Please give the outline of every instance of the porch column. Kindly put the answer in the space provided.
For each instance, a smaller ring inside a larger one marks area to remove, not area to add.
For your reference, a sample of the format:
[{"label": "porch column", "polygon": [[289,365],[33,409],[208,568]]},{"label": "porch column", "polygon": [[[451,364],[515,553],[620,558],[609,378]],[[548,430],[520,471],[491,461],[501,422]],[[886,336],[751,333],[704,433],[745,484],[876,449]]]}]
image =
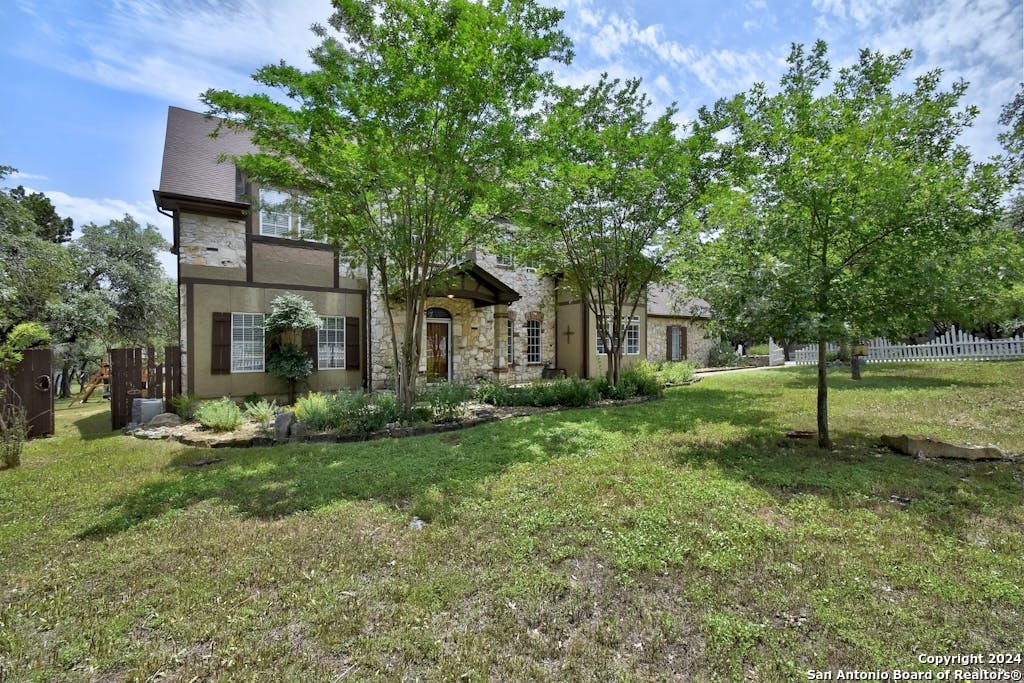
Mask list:
[{"label": "porch column", "polygon": [[501,373],[507,369],[508,361],[507,357],[508,329],[508,304],[495,304],[493,313],[494,323],[494,370]]}]

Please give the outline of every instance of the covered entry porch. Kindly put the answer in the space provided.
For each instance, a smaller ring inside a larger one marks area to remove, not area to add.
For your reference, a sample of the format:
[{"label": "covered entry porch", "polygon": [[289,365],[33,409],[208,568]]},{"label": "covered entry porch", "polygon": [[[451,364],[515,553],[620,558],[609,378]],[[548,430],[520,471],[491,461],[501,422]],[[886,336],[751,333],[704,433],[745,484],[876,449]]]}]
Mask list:
[{"label": "covered entry porch", "polygon": [[439,277],[428,291],[423,347],[421,351],[420,372],[427,382],[457,381],[469,382],[484,378],[493,379],[508,370],[509,305],[521,299],[520,294],[478,264],[469,262]]}]

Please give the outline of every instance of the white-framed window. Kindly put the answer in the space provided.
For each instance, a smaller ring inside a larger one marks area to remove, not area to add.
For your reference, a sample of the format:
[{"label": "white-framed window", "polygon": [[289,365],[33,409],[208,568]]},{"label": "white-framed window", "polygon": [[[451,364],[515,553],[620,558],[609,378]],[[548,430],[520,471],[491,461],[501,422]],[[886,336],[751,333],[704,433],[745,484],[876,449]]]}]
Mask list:
[{"label": "white-framed window", "polygon": [[260,219],[260,234],[266,236],[322,242],[326,240],[314,238],[312,227],[303,224],[301,215],[296,209],[295,205],[296,197],[288,193],[276,190],[262,189],[259,191]]},{"label": "white-framed window", "polygon": [[322,370],[327,369],[342,369],[346,368],[345,349],[345,318],[341,316],[321,316],[322,325],[318,331],[318,368]]},{"label": "white-framed window", "polygon": [[527,336],[526,363],[541,363],[541,358],[542,336],[541,322],[537,320],[529,320],[526,324]]},{"label": "white-framed window", "polygon": [[669,326],[669,356],[670,360],[677,361],[682,359],[684,355],[682,345],[682,328],[679,326]]},{"label": "white-framed window", "polygon": [[[632,316],[625,330],[625,334],[623,346],[623,355],[639,355],[640,344],[639,325],[639,316]],[[596,351],[598,355],[602,355],[606,353],[602,337],[596,334]],[[609,326],[607,333],[610,339],[613,333]]]},{"label": "white-framed window", "polygon": [[231,312],[231,373],[263,372],[265,368],[265,344],[264,315],[260,313],[239,313]]},{"label": "white-framed window", "polygon": [[512,256],[504,255],[496,255],[496,262],[498,266],[510,268],[514,267],[514,260]]},{"label": "white-framed window", "polygon": [[261,189],[259,193],[260,211],[260,234],[268,236],[292,238],[298,234],[301,226],[301,220],[286,203],[293,199],[287,193],[275,190]]},{"label": "white-framed window", "polygon": [[514,364],[514,324],[511,320],[507,320],[507,364],[511,365]]}]

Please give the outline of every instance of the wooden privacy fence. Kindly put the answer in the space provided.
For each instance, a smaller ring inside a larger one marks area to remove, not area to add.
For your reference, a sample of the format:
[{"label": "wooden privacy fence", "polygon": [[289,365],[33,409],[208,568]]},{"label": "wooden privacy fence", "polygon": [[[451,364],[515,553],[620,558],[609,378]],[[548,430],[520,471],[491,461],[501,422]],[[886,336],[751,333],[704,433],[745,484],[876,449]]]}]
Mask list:
[{"label": "wooden privacy fence", "polygon": [[54,434],[54,395],[51,377],[53,354],[51,349],[31,349],[23,352],[23,359],[10,375],[0,369],[0,390],[4,391],[0,403],[4,406],[12,405],[24,408],[29,425],[28,437],[32,438]]},{"label": "wooden privacy fence", "polygon": [[172,410],[171,399],[181,392],[181,352],[179,346],[164,348],[164,363],[157,363],[157,354],[153,348],[110,349],[110,392],[112,429],[121,429],[131,421],[132,401],[136,398],[159,398],[163,400],[165,412]]},{"label": "wooden privacy fence", "polygon": [[[1024,358],[1024,336],[993,340],[979,339],[966,332],[953,328],[930,342],[922,344],[893,344],[879,337],[868,342],[869,352],[866,361],[871,362],[972,360],[987,360]],[[795,364],[815,364],[817,360],[817,346],[804,346],[795,351],[792,357]],[[839,348],[836,344],[827,344],[828,353],[838,352]]]}]

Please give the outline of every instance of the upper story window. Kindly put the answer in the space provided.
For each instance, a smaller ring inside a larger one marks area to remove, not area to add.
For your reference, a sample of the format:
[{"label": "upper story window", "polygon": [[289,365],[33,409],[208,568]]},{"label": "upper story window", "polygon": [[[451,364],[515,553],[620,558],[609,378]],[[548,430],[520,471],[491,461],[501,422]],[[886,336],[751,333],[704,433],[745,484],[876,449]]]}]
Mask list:
[{"label": "upper story window", "polygon": [[496,262],[498,266],[510,268],[514,267],[514,262],[512,257],[507,255],[496,255]]},{"label": "upper story window", "polygon": [[316,241],[324,241],[313,237],[312,227],[303,225],[302,216],[295,205],[296,197],[285,192],[267,189],[260,189],[259,194],[260,218],[260,234],[265,236]]}]

